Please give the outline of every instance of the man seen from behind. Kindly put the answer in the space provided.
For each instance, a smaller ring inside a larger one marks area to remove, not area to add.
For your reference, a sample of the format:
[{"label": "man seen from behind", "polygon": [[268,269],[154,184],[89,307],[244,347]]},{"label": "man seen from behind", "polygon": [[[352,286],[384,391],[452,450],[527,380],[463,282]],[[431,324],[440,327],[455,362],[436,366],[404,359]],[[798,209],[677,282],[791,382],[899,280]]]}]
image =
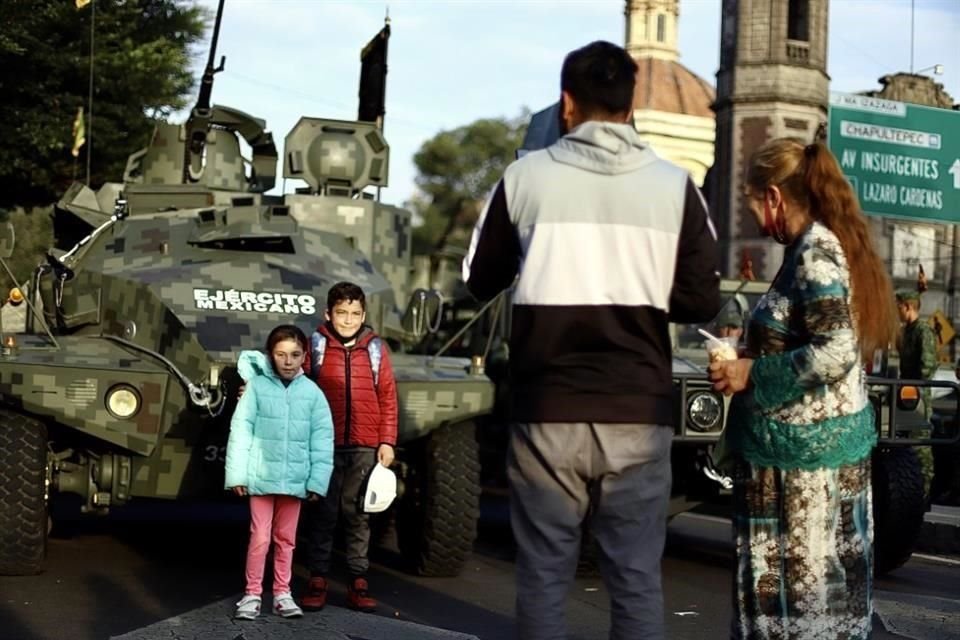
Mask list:
[{"label": "man seen from behind", "polygon": [[629,125],[637,66],[623,48],[607,42],[595,42],[567,55],[561,73],[561,139],[548,148],[530,153],[508,167],[476,225],[464,267],[464,280],[477,298],[490,298],[514,283],[510,350],[511,428],[508,472],[511,488],[511,519],[517,546],[517,621],[521,639],[565,638],[565,600],[577,565],[582,523],[587,522],[598,544],[600,569],[612,601],[610,638],[619,639],[663,639],[664,627],[660,569],[671,480],[670,457],[673,417],[671,358],[668,322],[708,322],[720,308],[717,239],[700,192],[684,170],[656,156]]}]

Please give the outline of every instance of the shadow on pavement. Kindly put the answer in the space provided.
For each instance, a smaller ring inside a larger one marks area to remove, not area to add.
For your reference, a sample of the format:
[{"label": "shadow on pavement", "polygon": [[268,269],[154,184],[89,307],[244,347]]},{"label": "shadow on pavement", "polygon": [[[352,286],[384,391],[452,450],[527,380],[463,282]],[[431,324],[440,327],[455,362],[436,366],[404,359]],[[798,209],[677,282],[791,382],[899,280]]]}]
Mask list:
[{"label": "shadow on pavement", "polygon": [[0,593],[0,621],[2,621],[2,637],[8,640],[32,640],[37,637],[36,631],[32,625],[28,625],[22,618],[27,618],[30,614],[29,609],[24,612],[22,601],[16,592],[5,584]]}]

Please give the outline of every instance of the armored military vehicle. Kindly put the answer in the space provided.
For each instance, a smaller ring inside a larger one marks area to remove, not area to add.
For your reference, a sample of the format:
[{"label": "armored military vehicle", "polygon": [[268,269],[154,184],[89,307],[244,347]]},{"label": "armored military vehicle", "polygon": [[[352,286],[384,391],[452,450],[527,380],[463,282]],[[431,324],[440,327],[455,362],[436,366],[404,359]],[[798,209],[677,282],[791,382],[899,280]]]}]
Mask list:
[{"label": "armored military vehicle", "polygon": [[[321,321],[328,288],[342,279],[358,283],[368,295],[368,320],[393,348],[400,417],[397,467],[403,491],[395,512],[400,549],[416,570],[427,575],[456,575],[472,548],[478,511],[479,467],[473,420],[492,409],[494,386],[470,360],[414,352],[432,323],[432,295],[411,288],[411,213],[380,201],[376,191],[388,184],[389,147],[380,130],[388,25],[364,49],[360,116],[356,122],[303,117],[284,140],[283,177],[303,183],[295,194],[265,195],[275,184],[277,150],[263,121],[233,108],[209,105],[214,69],[212,50],[197,105],[184,125],[159,124],[148,146],[130,156],[123,181],[94,191],[75,183],[54,207],[55,244],[28,284],[30,315],[25,334],[3,333],[0,383],[0,574],[29,574],[42,570],[50,496],[59,492],[78,495],[85,513],[105,512],[139,498],[194,499],[222,498],[225,445],[239,381],[234,367],[240,350],[261,348],[271,327],[290,321],[309,331]],[[250,146],[252,158],[241,156],[240,137]]]}]

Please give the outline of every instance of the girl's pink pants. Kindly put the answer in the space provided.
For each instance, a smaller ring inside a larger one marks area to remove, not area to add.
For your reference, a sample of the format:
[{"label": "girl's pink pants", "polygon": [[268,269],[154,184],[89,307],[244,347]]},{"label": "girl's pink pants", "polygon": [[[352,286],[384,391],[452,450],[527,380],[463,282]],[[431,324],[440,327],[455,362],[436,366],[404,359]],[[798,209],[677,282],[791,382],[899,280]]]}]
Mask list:
[{"label": "girl's pink pants", "polygon": [[274,570],[273,591],[274,595],[290,592],[293,553],[295,545],[297,524],[302,501],[298,497],[283,495],[265,495],[250,497],[251,529],[246,561],[246,594],[261,595],[266,557],[272,537],[274,545]]}]

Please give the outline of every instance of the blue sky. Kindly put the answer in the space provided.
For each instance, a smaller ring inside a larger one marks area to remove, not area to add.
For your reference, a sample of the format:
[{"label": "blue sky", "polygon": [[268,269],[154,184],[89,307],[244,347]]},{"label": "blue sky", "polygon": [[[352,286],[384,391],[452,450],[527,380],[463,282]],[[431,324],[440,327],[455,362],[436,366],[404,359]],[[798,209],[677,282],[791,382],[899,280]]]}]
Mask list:
[{"label": "blue sky", "polygon": [[[552,103],[558,94],[560,64],[566,52],[599,38],[622,44],[624,36],[624,0],[414,0],[372,1],[304,0],[227,0],[217,55],[227,55],[226,70],[217,76],[212,100],[265,119],[282,153],[283,138],[301,116],[356,118],[360,48],[381,28],[388,3],[393,33],[390,42],[385,134],[391,147],[390,187],[383,191],[384,200],[400,205],[414,195],[416,171],[411,158],[421,144],[439,131],[464,125],[480,117],[516,116],[525,105],[535,111]],[[911,0],[831,0],[828,52],[832,91],[852,91],[879,88],[878,77],[910,68]],[[960,0],[915,0],[914,69],[943,63],[946,72],[937,78],[956,101],[960,101]],[[681,62],[714,85],[719,56],[720,0],[681,0],[679,30]],[[196,51],[195,66],[199,75],[206,60],[206,49]],[[217,0],[199,0],[214,13]]]}]

